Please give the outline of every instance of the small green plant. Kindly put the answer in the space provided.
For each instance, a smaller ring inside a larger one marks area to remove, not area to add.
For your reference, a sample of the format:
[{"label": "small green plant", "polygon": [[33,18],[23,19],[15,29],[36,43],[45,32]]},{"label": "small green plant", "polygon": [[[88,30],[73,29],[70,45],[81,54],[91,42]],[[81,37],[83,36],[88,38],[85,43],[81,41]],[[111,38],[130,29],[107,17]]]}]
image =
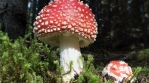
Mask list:
[{"label": "small green plant", "polygon": [[88,55],[88,60],[86,61],[84,61],[84,66],[82,74],[80,75],[79,76],[77,80],[77,83],[101,83],[102,81],[101,76],[100,78],[99,74],[95,68],[93,64],[93,57],[90,55]]},{"label": "small green plant", "polygon": [[138,77],[142,69],[141,67],[138,67],[132,70],[134,70],[133,76],[130,78],[130,83],[131,81],[134,82],[136,81],[136,77]]}]

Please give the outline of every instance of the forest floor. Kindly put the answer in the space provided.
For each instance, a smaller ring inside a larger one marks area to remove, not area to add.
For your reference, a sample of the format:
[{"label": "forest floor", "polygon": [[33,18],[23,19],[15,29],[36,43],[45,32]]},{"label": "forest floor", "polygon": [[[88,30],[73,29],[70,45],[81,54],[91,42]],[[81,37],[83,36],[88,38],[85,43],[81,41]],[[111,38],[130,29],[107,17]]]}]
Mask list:
[{"label": "forest floor", "polygon": [[[95,67],[99,67],[102,63],[102,66],[104,66],[109,62],[113,60],[122,60],[126,62],[127,64],[128,62],[129,67],[130,65],[134,74],[136,68],[139,67],[141,68],[141,70],[137,76],[136,75],[136,79],[134,83],[149,83],[149,58],[147,58],[143,55],[141,56],[140,57],[138,53],[134,52],[130,52],[130,53],[125,52],[123,53],[125,54],[121,54],[124,52],[115,53],[102,54],[94,53],[87,52],[83,52],[82,54],[85,60],[88,58],[86,57],[90,54],[93,55],[94,59],[93,65],[94,63]],[[99,70],[99,73],[103,72],[101,71],[103,70]]]}]

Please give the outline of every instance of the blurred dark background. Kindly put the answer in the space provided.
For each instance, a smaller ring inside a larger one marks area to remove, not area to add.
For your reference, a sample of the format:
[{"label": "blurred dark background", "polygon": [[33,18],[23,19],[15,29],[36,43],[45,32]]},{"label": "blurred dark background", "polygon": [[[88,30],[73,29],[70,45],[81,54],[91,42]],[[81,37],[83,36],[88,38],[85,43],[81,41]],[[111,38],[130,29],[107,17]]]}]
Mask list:
[{"label": "blurred dark background", "polygon": [[[98,33],[96,41],[92,44],[90,45],[86,48],[82,49],[84,51],[88,51],[99,52],[103,53],[107,51],[116,52],[129,52],[134,50],[138,50],[142,49],[149,48],[149,0],[83,0],[83,2],[89,5],[95,15],[97,23],[98,23]],[[19,37],[20,36],[24,37],[23,36],[30,31],[31,31],[35,18],[40,10],[52,0],[1,0],[0,5],[0,26],[2,31],[7,32],[9,36],[11,39],[15,39]]]}]

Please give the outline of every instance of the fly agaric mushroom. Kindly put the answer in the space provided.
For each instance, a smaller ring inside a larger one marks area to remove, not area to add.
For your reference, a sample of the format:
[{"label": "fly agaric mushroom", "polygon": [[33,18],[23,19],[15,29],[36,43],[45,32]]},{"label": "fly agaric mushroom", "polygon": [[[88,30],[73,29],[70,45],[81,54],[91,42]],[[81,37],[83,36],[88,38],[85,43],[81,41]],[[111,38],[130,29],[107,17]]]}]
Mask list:
[{"label": "fly agaric mushroom", "polygon": [[34,23],[34,27],[33,32],[37,35],[38,39],[52,46],[59,46],[60,48],[60,63],[63,68],[62,73],[63,74],[68,73],[66,72],[70,71],[70,64],[71,60],[73,63],[72,67],[72,71],[68,74],[63,76],[63,79],[65,83],[67,82],[77,74],[81,74],[79,73],[81,72],[83,67],[83,63],[79,56],[81,56],[80,47],[85,47],[94,42],[96,38],[97,30],[97,25],[94,15],[88,5],[83,3],[82,1],[76,0],[53,0],[55,1],[51,2],[46,6],[39,12],[35,22]]},{"label": "fly agaric mushroom", "polygon": [[[113,61],[109,61],[111,62],[107,64],[105,68],[104,68],[102,72],[102,76],[105,77],[106,80],[111,80],[115,83],[122,83],[123,81],[127,82],[130,81],[130,80],[133,75],[131,68],[128,64],[123,61],[115,60]],[[131,81],[132,83],[132,80]]]}]

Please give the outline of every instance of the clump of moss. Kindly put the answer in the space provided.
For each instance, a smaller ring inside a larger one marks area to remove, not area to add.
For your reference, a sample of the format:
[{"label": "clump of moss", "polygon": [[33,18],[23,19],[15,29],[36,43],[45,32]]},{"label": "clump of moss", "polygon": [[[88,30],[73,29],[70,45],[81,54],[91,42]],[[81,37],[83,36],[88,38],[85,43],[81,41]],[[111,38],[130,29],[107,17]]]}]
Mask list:
[{"label": "clump of moss", "polygon": [[[24,38],[18,38],[17,40],[13,41],[11,41],[7,35],[1,32],[0,33],[0,69],[0,82],[5,83],[42,83],[47,80],[47,71],[50,70],[54,70],[55,68],[55,64],[53,63],[55,55],[55,53],[46,45],[39,45],[37,39],[30,39],[30,44],[27,44],[26,41],[30,36],[31,35],[26,35],[26,37]],[[43,60],[39,59],[41,55],[44,55],[46,58]]]}]

